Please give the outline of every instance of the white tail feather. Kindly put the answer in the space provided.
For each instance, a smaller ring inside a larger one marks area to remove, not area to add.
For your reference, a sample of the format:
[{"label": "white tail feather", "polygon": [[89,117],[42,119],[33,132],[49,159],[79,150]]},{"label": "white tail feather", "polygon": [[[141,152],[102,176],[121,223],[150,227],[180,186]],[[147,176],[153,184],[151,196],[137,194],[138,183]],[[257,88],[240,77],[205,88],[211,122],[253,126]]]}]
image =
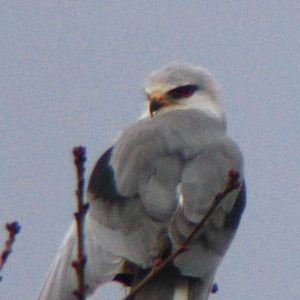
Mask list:
[{"label": "white tail feather", "polygon": [[[37,300],[76,300],[77,298],[73,295],[73,291],[77,288],[77,280],[74,268],[71,266],[72,262],[77,259],[77,236],[75,223],[73,223],[64,240],[63,244],[56,257],[53,263],[49,273],[45,281],[37,298]],[[112,255],[101,247],[101,241],[97,240],[89,224],[89,220],[87,217],[85,225],[85,250],[87,255],[86,276],[85,275],[86,283],[89,287],[88,294],[92,294],[98,286],[106,282],[111,281],[119,269],[123,259]]]}]

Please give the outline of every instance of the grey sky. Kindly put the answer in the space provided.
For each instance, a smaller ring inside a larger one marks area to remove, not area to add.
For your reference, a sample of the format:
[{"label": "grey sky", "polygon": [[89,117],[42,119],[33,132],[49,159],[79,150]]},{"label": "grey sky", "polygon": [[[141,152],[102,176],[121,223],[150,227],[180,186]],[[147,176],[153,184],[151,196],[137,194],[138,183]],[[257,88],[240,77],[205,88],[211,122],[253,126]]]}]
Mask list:
[{"label": "grey sky", "polygon": [[[300,5],[298,1],[120,1],[0,1],[0,80],[1,164],[0,185],[2,206],[0,224],[17,219],[23,227],[3,275],[4,279],[0,286],[1,299],[34,299],[72,218],[74,203],[74,170],[71,157],[71,148],[78,144],[86,145],[88,150],[88,174],[99,155],[110,145],[118,132],[137,118],[144,106],[142,84],[150,72],[174,60],[205,66],[215,74],[223,89],[223,102],[227,116],[230,135],[238,142],[244,152],[248,187],[248,205],[237,236],[218,273],[217,280],[220,290],[212,299],[220,300],[261,299],[300,299],[299,279],[300,275],[300,217],[299,186],[300,176],[299,151],[300,147],[299,90],[300,68]],[[109,286],[90,299],[118,300],[121,296],[120,290]],[[5,231],[0,230],[0,243],[5,241]]]}]

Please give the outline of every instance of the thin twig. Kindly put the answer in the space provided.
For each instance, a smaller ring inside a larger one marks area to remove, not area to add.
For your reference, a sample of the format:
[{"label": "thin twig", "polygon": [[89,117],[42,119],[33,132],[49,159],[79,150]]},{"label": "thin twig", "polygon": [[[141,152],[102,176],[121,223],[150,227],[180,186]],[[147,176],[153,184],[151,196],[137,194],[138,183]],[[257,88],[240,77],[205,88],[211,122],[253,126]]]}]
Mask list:
[{"label": "thin twig", "polygon": [[153,267],[146,277],[139,282],[136,286],[131,289],[130,294],[126,296],[123,300],[131,300],[134,295],[147,283],[159,272],[169,263],[173,260],[178,256],[188,250],[188,245],[195,235],[199,233],[201,229],[203,229],[209,219],[213,214],[224,198],[231,192],[236,189],[240,186],[239,177],[239,173],[232,169],[231,169],[228,174],[229,179],[227,184],[224,190],[216,195],[212,205],[203,218],[198,224],[192,231],[180,247],[178,248],[165,259],[162,263],[157,266]]},{"label": "thin twig", "polygon": [[[0,261],[0,273],[3,268],[3,267],[7,260],[9,255],[12,253],[12,248],[13,244],[15,241],[15,237],[20,231],[21,227],[16,220],[15,222],[9,223],[6,224],[6,229],[8,232],[8,238],[5,244],[4,250],[2,251]],[[2,278],[0,275],[0,280],[1,282]]]},{"label": "thin twig", "polygon": [[77,188],[76,192],[77,202],[77,207],[78,211],[73,214],[75,218],[77,226],[77,261],[72,261],[72,266],[75,270],[77,276],[78,286],[77,290],[72,291],[78,300],[86,300],[85,296],[87,287],[85,284],[85,267],[87,259],[84,248],[84,219],[88,209],[88,204],[84,202],[84,183],[85,185],[84,175],[85,169],[84,164],[86,160],[86,151],[84,147],[80,146],[73,149],[74,163],[76,167],[77,175]]}]

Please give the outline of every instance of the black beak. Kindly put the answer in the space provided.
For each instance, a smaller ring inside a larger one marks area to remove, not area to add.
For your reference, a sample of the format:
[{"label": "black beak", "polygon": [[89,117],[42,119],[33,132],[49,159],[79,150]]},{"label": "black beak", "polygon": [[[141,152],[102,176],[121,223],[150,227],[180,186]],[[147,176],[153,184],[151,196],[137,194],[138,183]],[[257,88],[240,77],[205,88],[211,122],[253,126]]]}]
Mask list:
[{"label": "black beak", "polygon": [[164,104],[165,103],[160,102],[154,100],[154,102],[153,100],[150,104],[150,107],[149,108],[151,117],[152,117],[154,112],[160,109]]}]

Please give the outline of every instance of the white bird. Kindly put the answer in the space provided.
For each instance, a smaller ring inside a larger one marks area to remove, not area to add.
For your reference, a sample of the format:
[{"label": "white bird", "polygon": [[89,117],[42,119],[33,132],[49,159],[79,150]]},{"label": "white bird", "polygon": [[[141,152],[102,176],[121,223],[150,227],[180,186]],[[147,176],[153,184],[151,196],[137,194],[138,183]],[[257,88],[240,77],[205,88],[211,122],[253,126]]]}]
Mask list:
[{"label": "white bird", "polygon": [[[211,75],[206,69],[179,63],[172,63],[164,68],[153,73],[145,84],[145,90],[149,104],[149,111],[145,116],[125,129],[117,138],[113,146],[106,151],[98,161],[89,180],[86,196],[90,205],[85,224],[85,247],[87,256],[86,279],[91,295],[99,285],[115,280],[129,285],[143,277],[159,258],[163,258],[180,245],[205,215],[212,204],[216,194],[224,189],[228,180],[228,170],[233,169],[239,172],[243,183],[240,188],[228,194],[222,203],[209,220],[203,232],[195,237],[189,245],[189,250],[180,255],[137,293],[135,300],[154,300],[158,299],[171,300],[206,300],[212,291],[216,271],[235,234],[246,202],[242,155],[237,145],[226,135],[226,121],[218,96],[218,89]],[[76,259],[76,231],[74,223],[69,231],[38,296],[37,300],[71,300],[76,299],[73,294],[77,284],[74,270],[71,266],[71,262]]]}]

